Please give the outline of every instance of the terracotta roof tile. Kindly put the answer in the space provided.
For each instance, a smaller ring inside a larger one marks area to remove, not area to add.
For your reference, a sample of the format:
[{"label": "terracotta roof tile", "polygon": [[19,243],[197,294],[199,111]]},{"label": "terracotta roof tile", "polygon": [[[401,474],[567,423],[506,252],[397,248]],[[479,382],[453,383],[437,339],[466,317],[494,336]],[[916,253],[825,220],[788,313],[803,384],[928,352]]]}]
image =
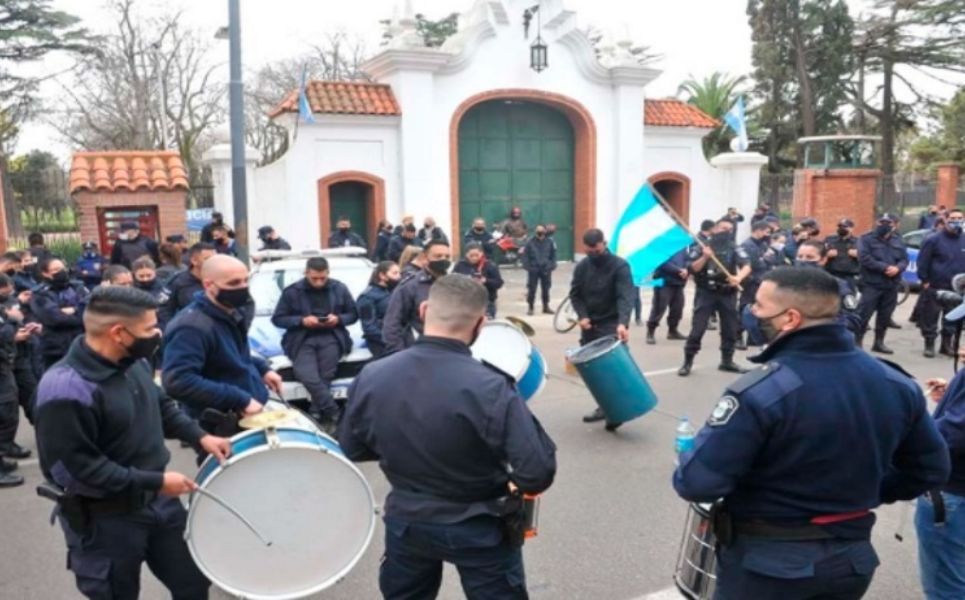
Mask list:
[{"label": "terracotta roof tile", "polygon": [[[313,113],[364,115],[397,116],[402,113],[389,85],[363,82],[311,81],[306,84],[306,95]],[[294,90],[287,95],[285,99],[267,115],[272,118],[287,112],[298,112],[298,90]]]},{"label": "terracotta roof tile", "polygon": [[720,122],[696,107],[677,99],[647,99],[644,104],[644,123],[648,126],[679,127],[715,128],[720,126]]},{"label": "terracotta roof tile", "polygon": [[178,153],[173,151],[104,151],[102,152],[79,152],[74,154],[70,170],[69,189],[71,193],[82,190],[107,191],[134,191],[143,189],[167,191],[177,189],[187,190],[189,186],[186,170]]}]

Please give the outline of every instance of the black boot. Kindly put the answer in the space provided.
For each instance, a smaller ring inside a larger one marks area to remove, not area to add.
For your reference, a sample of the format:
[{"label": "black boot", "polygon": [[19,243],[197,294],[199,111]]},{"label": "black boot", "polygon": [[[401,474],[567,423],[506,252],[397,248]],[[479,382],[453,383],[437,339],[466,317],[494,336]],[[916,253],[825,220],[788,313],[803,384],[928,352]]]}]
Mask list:
[{"label": "black boot", "polygon": [[874,343],[870,351],[888,355],[894,354],[894,351],[889,348],[884,344],[885,332],[876,332],[875,337]]},{"label": "black boot", "polygon": [[737,339],[735,343],[735,350],[747,351],[747,345],[744,338],[744,334],[740,334]]},{"label": "black boot", "polygon": [[722,357],[721,362],[717,368],[721,371],[735,373],[745,373],[748,371],[733,361],[733,353],[722,353]]},{"label": "black boot", "polygon": [[655,325],[647,324],[646,344],[651,345],[656,345],[655,335],[655,331],[656,327]]},{"label": "black boot", "polygon": [[924,347],[923,356],[927,358],[935,358],[935,339],[924,339]]},{"label": "black boot", "polygon": [[554,312],[550,307],[548,303],[544,303],[543,305],[542,312],[544,314],[552,315]]},{"label": "black boot", "polygon": [[686,340],[686,336],[682,335],[675,327],[669,330],[667,337],[668,340]]},{"label": "black boot", "polygon": [[939,348],[939,353],[945,356],[953,357],[955,355],[952,340],[952,336],[945,334],[941,334],[941,342]]},{"label": "black boot", "polygon": [[691,372],[693,365],[693,361],[694,355],[689,354],[685,354],[685,358],[684,363],[678,371],[678,376],[684,377],[688,376]]},{"label": "black boot", "polygon": [[586,415],[582,418],[583,422],[587,423],[591,423],[603,420],[606,418],[601,408],[597,407],[593,412]]},{"label": "black boot", "polygon": [[887,326],[888,328],[895,329],[902,329],[902,326],[896,322],[892,319],[891,319]]},{"label": "black boot", "polygon": [[20,475],[7,472],[0,472],[0,488],[14,487],[24,484],[24,478]]},{"label": "black boot", "polygon": [[532,304],[529,304],[527,312],[527,316],[532,316],[534,313],[534,309]]},{"label": "black boot", "polygon": [[14,442],[12,442],[9,446],[3,450],[2,455],[5,457],[12,459],[26,459],[31,456],[31,452],[29,449],[25,448]]}]

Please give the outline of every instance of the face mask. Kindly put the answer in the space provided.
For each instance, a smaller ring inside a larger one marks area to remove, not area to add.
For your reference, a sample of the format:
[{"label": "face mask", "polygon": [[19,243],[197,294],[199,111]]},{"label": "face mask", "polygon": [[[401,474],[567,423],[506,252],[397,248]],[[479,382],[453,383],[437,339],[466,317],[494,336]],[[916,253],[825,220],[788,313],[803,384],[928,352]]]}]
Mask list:
[{"label": "face mask", "polygon": [[431,229],[432,227],[433,226],[427,223],[424,223],[424,229]]},{"label": "face mask", "polygon": [[771,244],[771,248],[777,252],[782,252],[785,247],[785,243],[776,242]]},{"label": "face mask", "polygon": [[849,233],[849,230],[844,228],[838,228],[837,230],[837,234],[841,237],[847,237]]},{"label": "face mask", "polygon": [[537,231],[536,234],[537,237],[541,238],[545,237],[545,232],[543,231]]},{"label": "face mask", "polygon": [[451,265],[451,261],[446,259],[440,259],[442,260],[429,261],[428,264],[429,271],[434,275],[438,276],[442,276],[446,274]]},{"label": "face mask", "polygon": [[11,277],[15,275],[17,272],[15,268],[12,268],[4,270],[4,274]]},{"label": "face mask", "polygon": [[786,309],[776,314],[765,318],[757,318],[759,328],[765,340],[769,344],[775,340],[781,332],[772,324],[772,320],[784,314],[788,310]]},{"label": "face mask", "polygon": [[714,242],[719,243],[728,241],[732,238],[730,232],[719,232],[721,233],[716,233],[711,236],[711,238]]},{"label": "face mask", "polygon": [[124,347],[128,353],[128,358],[132,360],[149,359],[154,356],[161,343],[161,336],[160,332],[148,337],[142,337],[136,336],[126,329],[124,330],[136,340],[131,345]]},{"label": "face mask", "polygon": [[221,304],[236,309],[245,306],[251,299],[248,287],[233,289],[219,289],[216,297],[216,301]]},{"label": "face mask", "polygon": [[67,286],[69,279],[69,274],[65,271],[59,271],[50,278],[51,286],[57,289],[61,289]]},{"label": "face mask", "polygon": [[2,304],[8,302],[10,298],[10,294],[0,294],[0,304]]},{"label": "face mask", "polygon": [[350,227],[338,227],[339,231],[346,233],[350,231]]},{"label": "face mask", "polygon": [[963,227],[963,223],[960,221],[948,221],[946,227],[946,228],[952,235],[958,236],[962,231]]},{"label": "face mask", "polygon": [[815,261],[809,261],[796,259],[794,262],[794,266],[801,267],[820,267],[819,262]]},{"label": "face mask", "polygon": [[883,237],[889,234],[892,230],[892,226],[885,224],[879,224],[875,230],[876,236]]},{"label": "face mask", "polygon": [[400,280],[394,279],[387,279],[386,282],[386,288],[390,290],[394,289],[398,284]]},{"label": "face mask", "polygon": [[606,253],[601,253],[599,254],[587,255],[592,264],[599,265],[603,264],[606,260]]},{"label": "face mask", "polygon": [[145,290],[149,290],[153,288],[155,280],[151,279],[153,280],[147,281],[136,281],[135,286],[141,289]]},{"label": "face mask", "polygon": [[473,227],[473,230],[477,232],[481,232],[485,231],[485,228],[483,227]]}]

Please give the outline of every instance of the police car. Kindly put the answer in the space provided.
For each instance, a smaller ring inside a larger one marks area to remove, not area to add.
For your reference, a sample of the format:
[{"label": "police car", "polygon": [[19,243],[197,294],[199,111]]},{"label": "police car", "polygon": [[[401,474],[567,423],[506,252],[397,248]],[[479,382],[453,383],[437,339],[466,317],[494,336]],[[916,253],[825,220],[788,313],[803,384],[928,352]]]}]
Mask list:
[{"label": "police car", "polygon": [[902,275],[903,282],[908,285],[911,289],[918,289],[920,286],[920,282],[917,272],[917,258],[923,240],[933,231],[928,229],[918,229],[901,235],[906,247],[908,266]]},{"label": "police car", "polygon": [[[288,251],[263,251],[252,254],[253,265],[249,286],[256,305],[256,314],[248,333],[251,352],[267,360],[272,369],[280,374],[283,380],[283,398],[290,402],[309,402],[309,395],[304,386],[295,380],[291,361],[283,352],[280,342],[285,331],[271,324],[271,318],[284,288],[303,278],[307,259],[318,256],[328,259],[331,277],[345,284],[356,299],[367,287],[374,265],[366,256],[365,248],[346,247],[324,250]],[[341,359],[331,390],[336,399],[346,399],[348,388],[355,376],[372,357],[363,338],[360,322],[356,322],[347,328],[353,342],[352,352]]]}]

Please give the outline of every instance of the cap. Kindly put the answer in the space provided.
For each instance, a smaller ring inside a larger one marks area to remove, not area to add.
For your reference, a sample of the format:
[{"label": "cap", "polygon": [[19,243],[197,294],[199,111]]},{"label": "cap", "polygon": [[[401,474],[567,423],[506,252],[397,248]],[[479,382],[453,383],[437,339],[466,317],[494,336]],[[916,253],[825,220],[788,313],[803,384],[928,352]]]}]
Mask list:
[{"label": "cap", "polygon": [[813,218],[809,217],[800,221],[800,225],[804,227],[817,227],[818,225],[817,221]]},{"label": "cap", "polygon": [[852,228],[855,226],[853,221],[847,218],[846,218],[839,220],[838,227]]},{"label": "cap", "polygon": [[127,221],[129,222],[123,222],[120,226],[121,231],[129,230],[135,230],[139,229],[138,223]]},{"label": "cap", "polygon": [[879,221],[889,221],[895,223],[899,221],[899,218],[895,214],[891,213],[884,213],[879,217]]},{"label": "cap", "polygon": [[97,243],[92,241],[88,241],[83,243],[82,247],[84,248],[82,249],[96,249],[97,247]]},{"label": "cap", "polygon": [[178,243],[185,242],[186,240],[185,236],[181,234],[174,234],[166,237],[166,242],[171,243]]}]

